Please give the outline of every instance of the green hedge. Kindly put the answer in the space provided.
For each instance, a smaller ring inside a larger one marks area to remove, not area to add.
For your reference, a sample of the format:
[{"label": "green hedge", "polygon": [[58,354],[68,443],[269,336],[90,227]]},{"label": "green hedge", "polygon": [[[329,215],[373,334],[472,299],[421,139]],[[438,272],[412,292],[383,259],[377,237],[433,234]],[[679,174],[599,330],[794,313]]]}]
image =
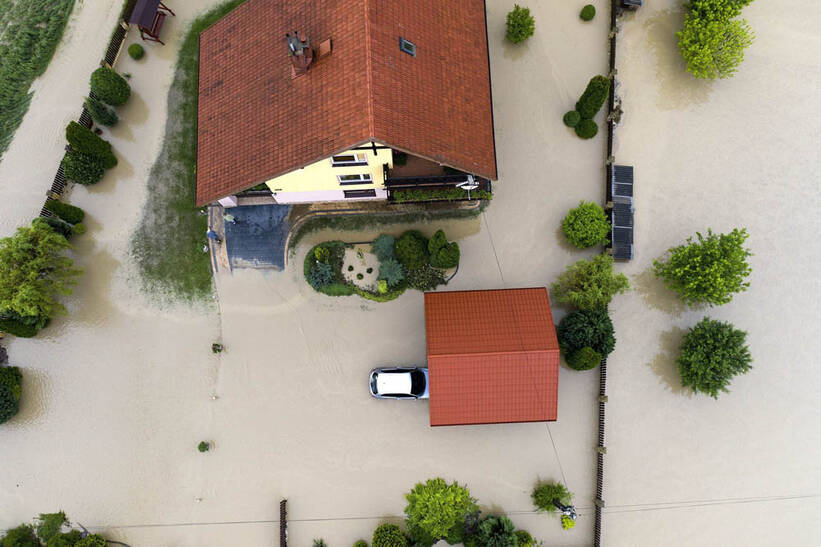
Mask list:
[{"label": "green hedge", "polygon": [[129,99],[131,92],[130,86],[123,77],[118,74],[111,69],[104,67],[96,69],[92,74],[90,81],[91,91],[102,101],[113,106],[117,106],[125,104]]},{"label": "green hedge", "polygon": [[105,169],[112,168],[117,165],[117,160],[113,153],[109,142],[101,138],[88,128],[80,124],[75,121],[71,121],[66,128],[66,139],[73,149],[79,153],[98,158]]},{"label": "green hedge", "polygon": [[75,150],[71,150],[65,154],[62,164],[64,174],[69,181],[84,185],[91,185],[96,183],[104,177],[105,169],[102,162],[99,158],[85,154],[80,153]]},{"label": "green hedge", "polygon": [[36,326],[27,324],[15,319],[5,318],[0,318],[0,331],[19,337],[28,338],[35,336],[38,330]]},{"label": "green hedge", "polygon": [[40,222],[47,225],[55,232],[63,236],[66,240],[70,240],[74,233],[72,225],[56,217],[38,217],[32,220],[32,224]]},{"label": "green hedge", "polygon": [[0,366],[0,424],[9,420],[19,412],[19,402],[22,391],[22,375],[18,367]]},{"label": "green hedge", "polygon": [[477,199],[488,200],[492,199],[492,194],[485,190],[472,190],[468,197],[468,191],[461,188],[446,188],[444,189],[434,189],[428,190],[418,189],[398,190],[392,191],[392,197],[395,203],[400,203],[414,201],[450,201],[466,199],[469,197],[472,199]]},{"label": "green hedge", "polygon": [[87,97],[84,102],[84,105],[94,122],[100,125],[109,126],[113,126],[117,124],[119,119],[114,110],[105,105],[103,102],[93,98]]},{"label": "green hedge", "polygon": [[609,78],[601,75],[596,75],[588,83],[586,88],[576,105],[576,109],[583,119],[592,119],[601,108],[607,99],[609,94],[610,84]]},{"label": "green hedge", "polygon": [[45,208],[58,216],[63,220],[71,224],[76,224],[80,222],[84,219],[84,212],[81,208],[56,200],[51,199],[45,202]]}]

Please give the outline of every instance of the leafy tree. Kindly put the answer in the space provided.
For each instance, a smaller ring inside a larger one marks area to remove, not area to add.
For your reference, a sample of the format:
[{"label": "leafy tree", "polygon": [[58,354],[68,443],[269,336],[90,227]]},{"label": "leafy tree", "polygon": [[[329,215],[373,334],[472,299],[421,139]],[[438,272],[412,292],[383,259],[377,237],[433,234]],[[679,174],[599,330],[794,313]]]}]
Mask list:
[{"label": "leafy tree", "polygon": [[394,257],[394,250],[395,240],[392,236],[385,234],[380,234],[373,242],[371,245],[371,249],[374,255],[381,261]]},{"label": "leafy tree", "polygon": [[630,289],[629,279],[623,274],[613,272],[614,261],[611,255],[605,254],[600,254],[589,260],[582,259],[568,267],[551,287],[554,299],[559,303],[572,305],[581,310],[605,309],[614,296],[625,292]]},{"label": "leafy tree", "polygon": [[372,543],[372,547],[407,547],[407,539],[399,527],[393,524],[386,523],[377,527],[373,534]]},{"label": "leafy tree", "polygon": [[563,505],[569,505],[571,501],[572,495],[562,483],[554,482],[549,482],[545,483],[539,483],[532,493],[532,501],[539,511],[553,512],[558,511],[552,500],[557,500]]},{"label": "leafy tree", "polygon": [[515,4],[513,9],[507,14],[506,21],[506,35],[507,39],[514,43],[521,43],[533,35],[535,31],[535,19],[530,13],[529,8],[523,8]]},{"label": "leafy tree", "polygon": [[45,547],[74,547],[82,538],[82,533],[78,530],[71,530],[64,533],[60,533],[48,540]]},{"label": "leafy tree", "polygon": [[581,371],[588,370],[596,367],[601,363],[602,355],[590,347],[584,347],[566,356],[566,362],[570,368]]},{"label": "leafy tree", "polygon": [[613,326],[606,310],[581,310],[570,313],[561,320],[557,329],[559,345],[564,355],[568,356],[586,347],[591,348],[603,356],[607,356],[615,348],[615,339]]},{"label": "leafy tree", "polygon": [[117,160],[112,151],[110,143],[97,135],[91,130],[75,121],[71,121],[66,128],[66,139],[73,149],[80,153],[99,158],[103,167],[107,169],[117,165]]},{"label": "leafy tree", "polygon": [[669,249],[670,256],[667,261],[654,260],[654,274],[664,279],[666,285],[678,295],[682,302],[690,306],[702,304],[719,305],[730,302],[734,293],[745,291],[750,285],[745,280],[752,271],[746,259],[753,253],[742,245],[749,236],[745,229],[734,229],[730,234],[714,234],[709,230],[706,238],[700,233],[696,233],[696,241],[691,237],[687,239],[686,244]]},{"label": "leafy tree", "polygon": [[0,239],[0,311],[10,310],[22,316],[49,318],[58,313],[65,312],[65,308],[57,301],[57,296],[71,293],[70,287],[82,270],[74,268],[72,260],[62,253],[71,247],[63,236],[57,234],[45,224],[36,223],[30,227],[19,227],[14,236]]},{"label": "leafy tree", "polygon": [[732,324],[709,319],[705,317],[685,334],[677,363],[683,386],[691,388],[696,393],[705,393],[717,398],[720,391],[728,392],[727,387],[734,376],[745,373],[752,369],[752,359],[746,341],[747,332],[733,328]]},{"label": "leafy tree", "polygon": [[412,230],[403,233],[395,243],[394,250],[396,259],[409,271],[421,267],[428,262],[429,258],[428,253],[428,240],[424,235],[417,231]]},{"label": "leafy tree", "polygon": [[111,69],[104,67],[96,69],[92,74],[90,81],[91,91],[102,101],[112,106],[117,106],[125,104],[130,96],[131,90],[129,85],[125,79]]},{"label": "leafy tree", "polygon": [[64,173],[67,179],[76,183],[84,185],[91,185],[96,183],[104,177],[105,168],[101,159],[96,157],[81,153],[73,149],[67,152],[62,162]]},{"label": "leafy tree", "polygon": [[584,92],[576,104],[576,111],[578,111],[582,119],[592,119],[599,111],[608,97],[610,88],[610,79],[601,75],[596,75],[588,83]]},{"label": "leafy tree", "polygon": [[93,98],[87,97],[84,102],[84,105],[94,122],[100,125],[109,126],[113,126],[117,124],[119,119],[114,110],[105,105],[102,101]]},{"label": "leafy tree", "polygon": [[62,526],[68,522],[64,511],[59,512],[53,513],[40,514],[37,520],[36,533],[40,540],[44,542],[47,542],[60,533]]},{"label": "leafy tree", "polygon": [[692,0],[688,5],[688,9],[682,30],[677,33],[680,51],[687,64],[687,70],[696,77],[705,79],[726,78],[733,75],[744,58],[744,51],[753,41],[753,33],[746,21],[734,19],[741,13],[741,9],[753,0]]},{"label": "leafy tree", "polygon": [[0,366],[0,425],[14,417],[19,411],[19,402],[22,392],[22,375],[18,367]]},{"label": "leafy tree", "polygon": [[569,242],[577,248],[588,248],[595,245],[607,243],[610,230],[610,223],[603,209],[597,203],[581,201],[577,207],[570,210],[562,222],[562,229]]},{"label": "leafy tree", "polygon": [[395,287],[402,281],[405,279],[405,271],[403,266],[393,258],[388,258],[381,261],[379,267],[378,280],[384,280],[387,284],[388,287]]},{"label": "leafy tree", "polygon": [[405,497],[409,504],[405,507],[408,529],[415,538],[431,539],[430,544],[439,539],[446,538],[463,526],[466,516],[478,510],[475,499],[471,497],[468,489],[455,482],[448,485],[442,478],[435,478],[423,483],[418,483]]},{"label": "leafy tree", "polygon": [[17,527],[7,531],[6,535],[0,538],[0,547],[41,547],[41,544],[35,535],[33,528],[27,524],[22,524]]},{"label": "leafy tree", "polygon": [[483,547],[518,547],[518,537],[515,532],[515,527],[512,521],[505,515],[499,516],[489,516],[483,519],[479,524],[477,537],[479,545]]}]

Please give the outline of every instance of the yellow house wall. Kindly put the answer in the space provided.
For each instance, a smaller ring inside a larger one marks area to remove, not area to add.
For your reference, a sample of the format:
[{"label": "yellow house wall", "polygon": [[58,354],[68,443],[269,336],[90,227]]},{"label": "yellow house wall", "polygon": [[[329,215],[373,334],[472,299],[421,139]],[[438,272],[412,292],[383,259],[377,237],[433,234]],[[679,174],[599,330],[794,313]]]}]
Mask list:
[{"label": "yellow house wall", "polygon": [[[336,155],[359,154],[365,154],[369,165],[355,166],[333,166],[330,157],[265,182],[273,193],[331,191],[360,189],[383,188],[384,184],[383,164],[387,163],[392,168],[392,154],[390,149],[378,149],[375,154],[372,150],[351,150],[343,152]],[[336,175],[351,175],[354,174],[370,174],[373,184],[340,185]]]}]

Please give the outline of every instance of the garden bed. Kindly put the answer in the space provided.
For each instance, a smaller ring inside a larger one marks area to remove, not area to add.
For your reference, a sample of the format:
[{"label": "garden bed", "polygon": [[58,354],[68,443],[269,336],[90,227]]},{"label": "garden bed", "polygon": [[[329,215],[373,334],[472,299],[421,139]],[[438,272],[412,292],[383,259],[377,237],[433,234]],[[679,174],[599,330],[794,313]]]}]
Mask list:
[{"label": "garden bed", "polygon": [[446,284],[458,268],[460,247],[454,242],[448,242],[443,231],[439,230],[430,240],[418,231],[407,231],[397,239],[384,233],[371,243],[347,243],[340,241],[326,241],[313,246],[305,256],[302,272],[308,284],[318,292],[330,296],[345,296],[355,294],[372,301],[383,302],[393,300],[410,288],[422,291],[434,290],[437,286]]}]

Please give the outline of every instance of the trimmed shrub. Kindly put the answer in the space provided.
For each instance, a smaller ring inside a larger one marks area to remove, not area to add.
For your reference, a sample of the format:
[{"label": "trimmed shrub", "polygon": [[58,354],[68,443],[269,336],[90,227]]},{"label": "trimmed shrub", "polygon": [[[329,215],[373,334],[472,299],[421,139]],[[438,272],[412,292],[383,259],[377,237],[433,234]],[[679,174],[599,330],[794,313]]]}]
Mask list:
[{"label": "trimmed shrub", "polygon": [[507,14],[506,21],[506,38],[513,43],[520,43],[524,41],[534,34],[535,30],[535,19],[530,13],[529,8],[523,8],[516,4],[513,9]]},{"label": "trimmed shrub", "polygon": [[394,257],[394,250],[395,240],[392,236],[385,234],[381,234],[371,243],[371,252],[381,261]]},{"label": "trimmed shrub", "polygon": [[429,291],[433,290],[438,286],[442,284],[446,284],[444,273],[440,270],[427,263],[418,268],[408,271],[407,278],[408,285],[412,288],[422,291]]},{"label": "trimmed shrub", "polygon": [[581,119],[580,115],[577,111],[573,110],[567,112],[563,117],[563,123],[567,126],[571,128],[575,128],[578,124]]},{"label": "trimmed shrub", "polygon": [[516,530],[515,534],[517,538],[518,542],[518,547],[534,547],[534,539],[528,531],[522,530]]},{"label": "trimmed shrub", "polygon": [[627,291],[630,287],[628,278],[623,274],[614,272],[613,267],[614,261],[612,256],[608,254],[600,254],[589,260],[580,260],[568,267],[551,287],[552,296],[558,303],[569,304],[581,310],[600,309],[605,309],[614,296]]},{"label": "trimmed shrub", "polygon": [[570,210],[562,222],[562,229],[569,243],[578,248],[588,248],[600,244],[607,244],[611,226],[603,209],[597,203],[581,201],[577,207]]},{"label": "trimmed shrub", "polygon": [[84,211],[80,208],[57,200],[49,199],[45,204],[45,208],[55,214],[67,223],[74,224],[81,222],[84,218]]},{"label": "trimmed shrub", "polygon": [[330,251],[327,247],[318,246],[314,248],[314,258],[319,262],[328,263],[330,259]]},{"label": "trimmed shrub", "polygon": [[598,132],[598,127],[595,121],[588,119],[581,119],[574,129],[578,137],[585,139],[590,139],[596,136]]},{"label": "trimmed shrub", "polygon": [[709,79],[730,77],[734,74],[744,57],[744,50],[753,43],[754,33],[745,20],[734,19],[741,14],[741,9],[753,0],[693,0],[685,4],[688,9],[682,30],[677,33],[679,49],[687,65],[687,71],[699,78]]},{"label": "trimmed shrub", "polygon": [[57,233],[63,236],[66,240],[70,240],[74,232],[70,224],[56,217],[38,217],[32,221],[32,224],[37,223],[44,223]]},{"label": "trimmed shrub", "polygon": [[145,54],[145,50],[144,50],[143,46],[137,43],[132,43],[128,48],[128,53],[131,58],[135,60],[139,60],[143,58]]},{"label": "trimmed shrub", "polygon": [[0,369],[0,424],[9,420],[15,416],[19,411],[19,403],[22,391],[22,375],[18,367],[2,366]]},{"label": "trimmed shrub", "polygon": [[570,516],[563,514],[561,516],[561,522],[563,530],[566,530],[571,529],[575,526],[575,522]]},{"label": "trimmed shrub", "polygon": [[102,101],[111,106],[117,106],[125,104],[128,100],[130,96],[131,90],[129,85],[125,79],[111,69],[104,67],[96,69],[92,74],[90,81],[91,91]]},{"label": "trimmed shrub", "polygon": [[404,280],[406,276],[404,268],[399,262],[392,258],[389,258],[380,262],[378,280],[382,280],[386,281],[388,287],[394,287]]},{"label": "trimmed shrub", "polygon": [[600,364],[602,359],[601,354],[589,347],[585,347],[572,353],[566,357],[566,362],[569,367],[575,370],[581,371],[593,369]]},{"label": "trimmed shrub", "polygon": [[430,255],[430,262],[432,266],[444,269],[452,268],[458,265],[460,257],[460,250],[458,244],[455,242],[448,243],[445,234],[442,229],[437,231],[428,243],[428,251]]},{"label": "trimmed shrub", "polygon": [[74,547],[107,547],[108,545],[106,539],[98,534],[93,534],[81,539],[76,543],[75,543]]},{"label": "trimmed shrub", "polygon": [[407,539],[399,527],[393,524],[386,523],[378,526],[374,532],[371,545],[374,547],[407,547]]},{"label": "trimmed shrub", "polygon": [[334,275],[330,264],[323,262],[316,262],[311,268],[309,273],[308,282],[315,290],[319,290],[331,284],[334,280]]},{"label": "trimmed shrub", "polygon": [[426,264],[429,258],[428,253],[428,239],[418,231],[412,230],[404,232],[395,243],[394,252],[396,259],[409,271],[419,268]]},{"label": "trimmed shrub", "polygon": [[36,335],[38,331],[37,326],[25,323],[17,319],[9,318],[0,318],[0,331],[9,334],[23,338],[30,338]]},{"label": "trimmed shrub", "polygon": [[88,111],[93,121],[99,125],[107,126],[111,127],[117,124],[119,119],[114,110],[105,105],[103,102],[93,98],[87,97],[84,102],[84,106]]},{"label": "trimmed shrub", "polygon": [[209,442],[203,441],[202,441],[198,444],[197,448],[199,452],[204,453],[210,450],[211,447]]},{"label": "trimmed shrub", "polygon": [[593,349],[604,357],[613,351],[615,344],[615,339],[613,325],[605,310],[584,310],[573,312],[564,317],[559,324],[557,332],[560,347],[564,355],[567,356],[588,346]]},{"label": "trimmed shrub", "polygon": [[99,158],[78,152],[75,150],[71,150],[65,154],[62,164],[64,172],[67,179],[73,182],[84,185],[91,185],[96,183],[104,177],[105,168],[102,162]]},{"label": "trimmed shrub", "polygon": [[706,393],[714,398],[718,397],[719,392],[728,392],[727,388],[734,376],[746,373],[752,369],[750,352],[746,342],[746,332],[734,328],[732,324],[709,319],[706,317],[687,332],[681,346],[681,353],[677,361],[682,385],[691,389],[696,393]]},{"label": "trimmed shrub", "polygon": [[584,21],[591,21],[595,17],[596,13],[596,9],[592,4],[588,4],[583,7],[580,13],[580,18]]},{"label": "trimmed shrub", "polygon": [[88,128],[80,124],[75,121],[71,121],[66,128],[66,139],[73,149],[80,153],[99,158],[104,168],[108,169],[117,165],[117,160],[112,151],[110,143],[101,138]]},{"label": "trimmed shrub", "polygon": [[41,547],[41,543],[37,538],[34,532],[33,527],[27,524],[22,524],[17,527],[7,531],[6,535],[0,538],[0,544],[3,547]]},{"label": "trimmed shrub", "polygon": [[734,229],[730,234],[714,234],[708,228],[708,235],[704,238],[701,233],[696,233],[696,241],[691,237],[687,239],[686,244],[668,249],[669,259],[665,261],[654,260],[654,275],[662,278],[667,286],[676,293],[681,301],[690,307],[703,304],[720,305],[730,302],[734,293],[746,291],[750,283],[744,280],[752,273],[747,259],[752,253],[744,245],[748,235],[745,229]]},{"label": "trimmed shrub", "polygon": [[81,223],[76,223],[72,228],[74,233],[80,235],[84,234],[87,231],[85,225]]},{"label": "trimmed shrub", "polygon": [[539,511],[552,512],[558,511],[553,503],[554,499],[559,501],[563,505],[570,505],[572,495],[563,484],[559,483],[548,482],[539,484],[532,493],[532,501]]},{"label": "trimmed shrub", "polygon": [[387,293],[388,291],[388,285],[386,280],[382,279],[381,279],[377,281],[377,290],[378,294],[383,295]]},{"label": "trimmed shrub", "polygon": [[420,201],[447,201],[464,200],[470,197],[471,200],[491,200],[493,196],[488,190],[474,190],[470,191],[460,188],[436,188],[434,189],[417,189],[395,190],[392,194],[394,202],[398,203]]},{"label": "trimmed shrub", "polygon": [[366,541],[364,540],[357,540],[353,545],[353,547],[368,547],[368,545]]},{"label": "trimmed shrub", "polygon": [[479,523],[477,537],[478,543],[483,547],[518,547],[518,539],[515,531],[515,527],[510,518],[504,515],[498,516],[489,516],[485,518]]},{"label": "trimmed shrub", "polygon": [[585,90],[576,104],[576,108],[582,119],[592,119],[601,108],[609,95],[610,85],[610,79],[601,75],[596,75],[589,81]]}]

